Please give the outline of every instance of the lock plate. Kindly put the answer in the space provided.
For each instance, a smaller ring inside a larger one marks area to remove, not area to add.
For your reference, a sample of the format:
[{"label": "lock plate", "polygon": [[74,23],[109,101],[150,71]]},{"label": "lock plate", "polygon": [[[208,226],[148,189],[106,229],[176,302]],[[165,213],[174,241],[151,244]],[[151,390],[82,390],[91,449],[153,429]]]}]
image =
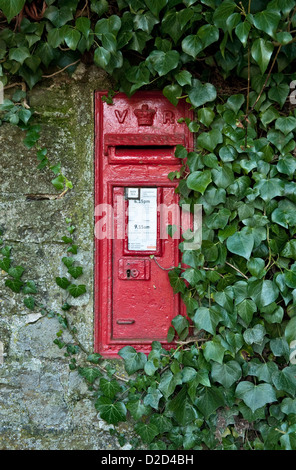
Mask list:
[{"label": "lock plate", "polygon": [[122,280],[150,280],[150,259],[140,259],[124,258],[119,260],[118,269],[118,278]]}]

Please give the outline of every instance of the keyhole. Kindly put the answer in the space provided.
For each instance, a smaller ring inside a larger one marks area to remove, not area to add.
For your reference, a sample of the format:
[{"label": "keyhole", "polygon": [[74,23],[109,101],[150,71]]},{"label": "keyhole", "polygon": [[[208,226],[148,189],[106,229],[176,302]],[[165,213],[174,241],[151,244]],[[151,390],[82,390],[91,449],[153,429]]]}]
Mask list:
[{"label": "keyhole", "polygon": [[129,269],[128,268],[126,272],[127,278],[130,278],[131,274],[131,270]]}]

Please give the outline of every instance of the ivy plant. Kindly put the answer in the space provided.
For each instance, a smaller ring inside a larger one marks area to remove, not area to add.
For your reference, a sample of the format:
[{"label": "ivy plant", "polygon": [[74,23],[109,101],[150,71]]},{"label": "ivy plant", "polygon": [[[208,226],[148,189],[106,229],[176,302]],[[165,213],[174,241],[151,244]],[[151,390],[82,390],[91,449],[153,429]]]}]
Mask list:
[{"label": "ivy plant", "polygon": [[[222,449],[295,450],[296,402],[296,366],[295,355],[296,333],[296,231],[295,134],[296,114],[292,97],[296,54],[295,44],[296,0],[116,0],[46,0],[46,6],[36,0],[0,0],[0,12],[3,17],[0,32],[0,78],[5,90],[22,82],[31,90],[39,81],[62,71],[72,74],[79,62],[95,64],[113,77],[115,85],[107,100],[120,90],[130,96],[138,90],[158,88],[175,105],[183,99],[195,110],[195,121],[185,121],[190,131],[196,134],[195,149],[176,148],[176,157],[182,161],[182,171],[168,176],[179,181],[180,204],[201,204],[203,208],[203,241],[200,250],[186,251],[181,241],[182,263],[168,273],[174,295],[180,295],[187,308],[187,315],[174,318],[167,336],[173,347],[166,349],[158,342],[154,342],[148,357],[127,345],[120,351],[129,379],[120,380],[111,367],[103,370],[99,355],[86,354],[87,365],[76,365],[76,346],[69,346],[70,370],[77,370],[87,382],[101,417],[115,426],[122,421],[132,420],[139,440],[151,449]],[[50,167],[55,175],[53,183],[57,190],[71,189],[71,184],[60,171],[60,166],[52,167],[49,163],[46,149],[38,147],[39,129],[34,122],[34,111],[25,106],[25,95],[20,92],[2,105],[2,121],[18,126],[26,132],[25,146],[36,146],[40,170]],[[22,281],[23,268],[11,265],[10,246],[2,246],[1,268],[7,273],[6,286],[17,293],[23,289],[27,308],[33,307],[35,283]],[[56,283],[73,297],[85,293],[78,276],[84,271],[68,256],[62,260],[75,282],[57,276]],[[75,245],[69,236],[65,241],[75,255]],[[58,345],[65,348],[59,332]]]}]

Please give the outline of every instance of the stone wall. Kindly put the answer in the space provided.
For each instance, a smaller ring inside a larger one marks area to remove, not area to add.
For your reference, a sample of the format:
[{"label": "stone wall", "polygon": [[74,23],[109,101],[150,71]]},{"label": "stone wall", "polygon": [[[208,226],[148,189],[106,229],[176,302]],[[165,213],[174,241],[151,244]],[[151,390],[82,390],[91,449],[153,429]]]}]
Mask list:
[{"label": "stone wall", "polygon": [[[73,182],[74,188],[59,200],[50,198],[56,193],[51,181],[53,174],[49,170],[37,171],[36,149],[28,150],[23,143],[24,133],[16,127],[5,124],[0,128],[0,228],[4,231],[3,240],[12,247],[13,262],[26,267],[25,278],[36,281],[41,300],[53,310],[62,306],[64,293],[56,284],[55,277],[65,275],[66,269],[60,261],[65,252],[65,245],[60,238],[67,233],[65,219],[70,216],[77,228],[75,235],[79,248],[77,259],[85,269],[80,283],[87,284],[87,293],[72,302],[71,319],[78,332],[77,337],[87,350],[93,351],[93,246],[94,168],[94,128],[93,95],[95,90],[107,90],[111,85],[110,80],[104,72],[94,67],[88,68],[81,64],[71,79],[66,72],[45,80],[29,93],[29,104],[35,111],[42,128],[41,146],[47,146],[49,159],[53,164],[61,161],[64,175]],[[56,318],[51,318],[26,308],[23,303],[23,296],[14,293],[4,285],[6,273],[0,270],[0,340],[4,347],[4,361],[0,368],[0,449],[37,449],[41,450],[74,449],[116,449],[120,447],[115,437],[110,435],[109,428],[98,416],[86,384],[76,371],[69,371],[69,361],[64,356],[64,350],[60,350],[53,342],[61,326]]]}]

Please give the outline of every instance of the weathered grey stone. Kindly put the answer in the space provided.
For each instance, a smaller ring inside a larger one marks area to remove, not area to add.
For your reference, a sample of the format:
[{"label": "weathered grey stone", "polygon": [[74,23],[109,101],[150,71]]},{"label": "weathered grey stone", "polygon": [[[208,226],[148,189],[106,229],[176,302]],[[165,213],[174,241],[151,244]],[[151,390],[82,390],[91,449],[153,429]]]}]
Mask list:
[{"label": "weathered grey stone", "polygon": [[[94,90],[107,90],[111,83],[106,73],[95,67],[88,68],[81,64],[71,79],[65,72],[39,84],[29,93],[28,102],[36,111],[36,120],[41,126],[40,146],[47,148],[49,160],[53,164],[60,162],[64,174],[75,186],[59,199],[58,194],[51,182],[54,176],[50,169],[37,170],[36,149],[27,149],[23,144],[24,132],[7,124],[0,127],[0,226],[5,244],[11,245],[13,266],[20,265],[25,268],[22,280],[34,280],[38,289],[36,300],[46,306],[49,311],[63,313],[60,308],[67,299],[73,306],[67,314],[69,324],[77,330],[74,337],[63,329],[56,316],[49,318],[39,307],[33,311],[24,306],[24,294],[14,293],[3,284],[8,277],[6,272],[0,270],[0,340],[4,345],[5,355],[0,370],[0,449],[77,450],[120,449],[116,437],[110,435],[110,426],[100,419],[87,384],[77,371],[69,370],[69,358],[65,357],[65,351],[53,343],[59,331],[63,331],[62,340],[71,343],[78,340],[85,351],[93,352],[94,309],[93,300],[94,178]],[[83,267],[83,275],[73,282],[86,285],[87,293],[75,300],[56,284],[56,277],[69,277],[66,266],[60,260],[66,255],[68,246],[61,241],[61,237],[67,234],[65,218],[70,217],[77,228],[73,235],[78,246],[75,264]],[[133,434],[128,424],[123,423],[121,428],[125,435]],[[123,373],[122,364],[117,361],[108,361],[115,364],[119,374]],[[79,364],[82,353],[75,355]]]}]

